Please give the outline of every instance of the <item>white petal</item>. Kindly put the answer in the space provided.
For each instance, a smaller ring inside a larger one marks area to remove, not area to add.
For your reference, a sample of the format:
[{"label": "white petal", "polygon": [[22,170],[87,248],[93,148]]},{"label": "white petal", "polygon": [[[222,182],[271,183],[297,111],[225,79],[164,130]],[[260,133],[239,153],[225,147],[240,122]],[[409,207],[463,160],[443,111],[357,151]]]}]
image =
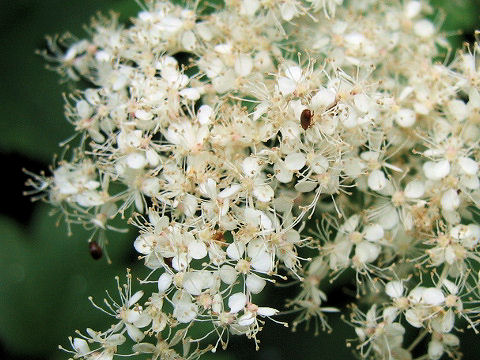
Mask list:
[{"label": "white petal", "polygon": [[208,105],[203,105],[198,109],[197,114],[197,116],[199,123],[203,125],[208,124],[211,122],[212,115],[213,113],[213,109]]},{"label": "white petal", "polygon": [[197,89],[193,88],[185,88],[179,92],[179,95],[189,100],[195,101],[199,99],[200,97],[200,93]]},{"label": "white petal", "polygon": [[147,163],[144,154],[139,152],[135,152],[130,154],[126,156],[126,162],[129,167],[133,169],[140,169],[146,166]]},{"label": "white petal", "polygon": [[153,114],[142,109],[140,109],[135,111],[135,117],[141,120],[146,121],[150,120],[153,118]]},{"label": "white petal", "polygon": [[236,58],[234,66],[235,71],[237,75],[241,77],[245,77],[249,75],[250,74],[253,67],[253,61],[251,57],[247,54],[239,54]]},{"label": "white petal", "polygon": [[416,112],[410,109],[402,108],[395,114],[395,120],[397,124],[401,127],[410,127],[414,125],[416,121]]},{"label": "white petal", "polygon": [[78,355],[82,356],[90,352],[88,342],[81,338],[74,338],[73,342],[73,346]]},{"label": "white petal", "polygon": [[427,178],[431,180],[439,180],[443,178],[449,174],[450,170],[450,165],[448,161],[449,160],[441,160],[443,161],[436,162],[428,161],[424,163],[423,167],[424,173]]},{"label": "white petal", "polygon": [[259,252],[258,252],[254,258],[252,259],[251,264],[254,269],[260,272],[267,273],[271,271],[273,267],[272,258],[271,254],[264,250],[263,250]]},{"label": "white petal", "polygon": [[156,348],[155,345],[148,343],[141,343],[133,345],[133,351],[140,353],[152,353],[154,352]]},{"label": "white petal", "polygon": [[255,319],[255,318],[254,314],[250,313],[247,313],[239,317],[237,321],[240,326],[249,326],[254,323]]},{"label": "white petal", "polygon": [[194,216],[198,206],[197,196],[196,198],[195,196],[190,194],[186,194],[186,195],[181,203],[183,207],[183,210],[184,214],[188,217],[192,217]]},{"label": "white petal", "polygon": [[321,107],[323,108],[327,108],[334,104],[336,99],[336,93],[333,91],[329,89],[322,88],[313,96],[311,100],[311,104],[312,108],[317,109]]},{"label": "white petal", "polygon": [[245,251],[245,246],[243,243],[235,242],[229,245],[226,250],[227,255],[232,259],[237,260],[238,260],[243,257],[243,255]]},{"label": "white petal", "polygon": [[448,189],[442,196],[441,201],[442,209],[446,211],[452,211],[458,208],[460,204],[460,198],[456,190],[452,189]]},{"label": "white petal", "polygon": [[444,279],[442,283],[444,283],[443,284],[451,294],[457,294],[459,289],[457,285],[451,281],[447,279]]},{"label": "white petal", "polygon": [[396,210],[392,205],[384,210],[378,220],[378,222],[385,230],[389,230],[394,228],[398,223],[399,218]]},{"label": "white petal", "polygon": [[150,148],[150,149],[147,150],[145,154],[146,155],[146,159],[149,165],[153,166],[157,166],[160,162],[160,160],[161,160],[159,155],[155,150]]},{"label": "white petal", "polygon": [[286,68],[285,72],[286,76],[293,80],[297,82],[301,80],[302,73],[302,69],[298,66],[290,66]]},{"label": "white petal", "polygon": [[402,281],[391,281],[386,284],[385,289],[386,294],[392,298],[397,298],[402,296],[403,294],[404,289]]},{"label": "white petal", "polygon": [[274,192],[272,188],[268,185],[256,185],[258,186],[254,186],[253,193],[253,194],[259,201],[264,202],[268,202],[273,198],[274,194]]},{"label": "white petal", "polygon": [[379,158],[379,153],[375,151],[365,151],[360,154],[361,159],[366,161],[377,162]]},{"label": "white petal", "polygon": [[292,20],[297,14],[298,12],[296,8],[295,3],[291,2],[287,2],[280,5],[280,10],[282,17],[283,20],[288,21]]},{"label": "white petal", "polygon": [[276,179],[280,182],[282,183],[286,183],[290,182],[293,178],[293,172],[289,171],[284,165],[283,163],[276,162],[274,165],[274,170]]},{"label": "white petal", "polygon": [[231,197],[239,192],[242,188],[242,186],[238,184],[234,184],[224,189],[219,193],[217,197],[221,199],[223,199]]},{"label": "white petal", "polygon": [[143,297],[144,293],[143,291],[137,291],[136,293],[132,295],[128,302],[127,307],[130,307],[135,304]]},{"label": "white petal", "polygon": [[358,94],[354,96],[354,103],[357,109],[361,112],[366,113],[371,110],[372,104],[372,102],[368,96],[364,94]]},{"label": "white petal", "polygon": [[457,121],[463,121],[468,115],[468,110],[466,105],[463,101],[456,99],[455,99],[448,102],[448,109],[449,111]]},{"label": "white petal", "polygon": [[143,234],[139,236],[138,236],[134,242],[134,247],[136,251],[142,254],[147,255],[152,251],[152,247],[150,242],[147,239],[148,234]]},{"label": "white petal", "polygon": [[244,173],[247,177],[253,177],[259,172],[261,167],[260,166],[257,159],[253,157],[248,157],[243,160],[242,164],[242,168]]},{"label": "white petal", "polygon": [[303,153],[291,153],[286,156],[285,161],[285,166],[288,170],[292,171],[299,170],[304,167],[306,163],[306,159]]},{"label": "white petal", "polygon": [[159,278],[158,281],[158,288],[160,293],[162,293],[166,291],[170,286],[172,284],[173,276],[167,273],[163,273]]},{"label": "white petal", "polygon": [[295,190],[299,191],[297,192],[305,193],[313,191],[317,186],[318,184],[318,182],[310,181],[304,181],[297,183],[295,186]]},{"label": "white petal", "polygon": [[428,345],[428,356],[430,360],[437,360],[441,358],[444,352],[444,350],[443,346],[441,342],[437,340],[431,340]]},{"label": "white petal", "polygon": [[265,286],[266,285],[266,281],[260,277],[256,275],[252,274],[248,274],[246,280],[246,285],[248,290],[253,294],[257,294],[261,292]]},{"label": "white petal", "polygon": [[369,175],[368,180],[368,184],[369,188],[375,191],[378,191],[383,189],[387,184],[387,180],[384,174],[381,170],[375,170]]},{"label": "white petal", "polygon": [[342,232],[349,233],[355,231],[359,223],[360,217],[360,216],[356,214],[351,216],[350,216],[340,228]]},{"label": "white petal", "polygon": [[243,0],[241,5],[240,12],[241,15],[252,16],[253,16],[260,6],[260,2],[257,0]]},{"label": "white petal", "polygon": [[256,314],[267,317],[272,316],[273,316],[279,312],[278,310],[270,307],[259,307]]},{"label": "white petal", "polygon": [[477,162],[474,160],[470,158],[466,157],[461,157],[458,159],[458,163],[465,174],[470,175],[475,175],[478,171],[479,166]]},{"label": "white petal", "polygon": [[202,183],[199,185],[199,189],[202,194],[203,195],[211,199],[215,199],[217,196],[216,181],[210,178],[208,178],[206,182]]},{"label": "white petal", "polygon": [[365,227],[364,232],[364,238],[370,241],[377,241],[383,238],[384,234],[384,231],[382,227],[378,224],[373,224]]},{"label": "white petal", "polygon": [[415,199],[423,196],[425,189],[424,183],[422,181],[418,180],[414,180],[412,181],[411,181],[406,185],[404,193],[407,198]]},{"label": "white petal", "polygon": [[423,292],[422,297],[422,299],[425,304],[432,305],[438,305],[442,304],[445,300],[445,297],[443,293],[440,289],[431,287],[430,288],[426,288]]},{"label": "white petal", "polygon": [[430,37],[434,34],[435,30],[435,29],[434,25],[430,21],[426,19],[424,19],[417,21],[414,25],[414,33],[418,36],[422,38],[426,38]]},{"label": "white petal", "polygon": [[203,276],[202,272],[198,271],[196,272],[188,272],[184,275],[183,280],[183,287],[190,295],[197,296],[201,294],[203,287]]},{"label": "white petal", "polygon": [[143,312],[140,314],[140,318],[139,318],[132,324],[139,328],[142,328],[146,326],[152,322],[152,319],[150,315],[145,312]]},{"label": "white petal", "polygon": [[145,335],[143,332],[133,325],[126,323],[125,325],[127,329],[127,332],[130,338],[136,342],[142,341],[145,336]]},{"label": "white petal", "polygon": [[195,304],[189,303],[185,303],[181,302],[176,305],[174,310],[173,315],[180,323],[190,323],[197,316],[198,308]]},{"label": "white petal", "polygon": [[207,248],[204,242],[200,241],[193,241],[188,244],[188,255],[194,259],[200,259],[204,258],[207,254]]},{"label": "white petal", "polygon": [[405,314],[405,318],[410,325],[417,328],[421,328],[423,325],[421,320],[417,312],[413,309],[408,309]]},{"label": "white petal", "polygon": [[317,154],[310,162],[309,160],[309,164],[313,172],[317,174],[321,174],[325,173],[328,169],[329,167],[329,163],[327,159],[323,156],[321,154]]},{"label": "white petal", "polygon": [[182,45],[186,51],[191,51],[195,48],[196,44],[196,38],[193,32],[191,31],[187,31],[183,33],[182,38]]},{"label": "white petal", "polygon": [[415,17],[420,13],[422,6],[421,2],[419,1],[409,1],[409,2],[405,4],[405,7],[404,12],[406,17],[410,19],[414,18]]},{"label": "white petal", "polygon": [[219,275],[222,281],[227,284],[230,285],[234,283],[237,277],[237,273],[235,269],[231,266],[227,265],[222,265],[222,266],[219,271]]},{"label": "white petal", "polygon": [[417,286],[417,287],[411,290],[408,296],[409,300],[413,303],[416,304],[421,302],[423,294],[426,288],[419,286]]},{"label": "white petal", "polygon": [[228,300],[228,305],[230,309],[230,313],[236,313],[240,311],[244,308],[247,303],[247,296],[243,293],[239,292],[230,296]]},{"label": "white petal", "polygon": [[140,319],[140,310],[139,312],[136,308],[134,309],[127,309],[126,312],[126,321],[130,323],[133,323]]},{"label": "white petal", "polygon": [[81,119],[85,119],[89,117],[91,115],[92,111],[88,102],[84,100],[81,100],[76,103],[76,110],[78,114]]},{"label": "white petal", "polygon": [[372,262],[376,260],[380,253],[381,248],[377,245],[366,241],[363,241],[355,247],[355,255],[357,258],[359,262],[363,264]]},{"label": "white petal", "polygon": [[297,85],[295,81],[289,78],[285,77],[279,77],[277,82],[278,84],[278,88],[280,92],[283,96],[286,96],[293,93],[295,90]]},{"label": "white petal", "polygon": [[185,253],[182,253],[178,255],[173,257],[172,262],[172,267],[177,271],[184,271],[187,267],[189,263],[189,261]]}]

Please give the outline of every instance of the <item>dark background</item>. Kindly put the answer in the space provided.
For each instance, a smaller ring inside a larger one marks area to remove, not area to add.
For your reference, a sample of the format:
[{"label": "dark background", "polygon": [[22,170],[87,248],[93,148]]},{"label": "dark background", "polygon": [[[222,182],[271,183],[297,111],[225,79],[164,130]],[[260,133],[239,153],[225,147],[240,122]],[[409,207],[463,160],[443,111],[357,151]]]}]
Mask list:
[{"label": "dark background", "polygon": [[[68,348],[67,336],[74,335],[74,329],[83,330],[87,327],[102,329],[109,325],[111,318],[93,309],[86,297],[92,295],[101,302],[105,288],[115,292],[114,275],[124,276],[126,267],[131,267],[135,275],[142,272],[142,266],[137,266],[131,242],[136,237],[133,231],[127,234],[111,234],[109,251],[114,264],[108,265],[105,260],[95,261],[89,255],[86,241],[89,235],[77,227],[73,236],[67,236],[65,226],[56,226],[56,218],[49,215],[50,207],[40,202],[34,203],[22,196],[26,176],[22,171],[22,167],[36,173],[49,168],[54,153],[59,152],[58,144],[72,134],[72,129],[64,119],[62,93],[73,89],[67,84],[60,84],[57,74],[45,69],[46,60],[35,54],[35,50],[45,48],[45,34],[60,34],[69,31],[80,37],[87,36],[82,28],[97,11],[105,13],[111,9],[121,13],[121,20],[125,22],[138,11],[138,5],[132,0],[0,0],[0,157],[2,184],[0,207],[0,359],[65,359],[69,356],[56,348],[59,343]],[[313,332],[300,329],[296,333],[268,321],[259,337],[262,342],[260,352],[255,352],[254,342],[233,337],[228,351],[210,355],[205,358],[221,360],[230,359],[353,359],[353,355],[345,346],[345,339],[355,337],[352,329],[348,327],[336,316],[329,316],[330,322],[334,329],[333,335],[322,333],[314,338]],[[444,25],[454,46],[459,47],[463,41],[473,41],[473,30],[480,27],[480,0],[439,0],[432,2],[447,15]],[[467,332],[462,338],[462,349],[466,359],[478,359],[479,337]],[[338,287],[328,296],[334,304],[346,304],[352,300],[343,287]],[[275,291],[274,297],[278,303],[268,305],[281,307],[283,299],[290,297],[288,290]]]}]

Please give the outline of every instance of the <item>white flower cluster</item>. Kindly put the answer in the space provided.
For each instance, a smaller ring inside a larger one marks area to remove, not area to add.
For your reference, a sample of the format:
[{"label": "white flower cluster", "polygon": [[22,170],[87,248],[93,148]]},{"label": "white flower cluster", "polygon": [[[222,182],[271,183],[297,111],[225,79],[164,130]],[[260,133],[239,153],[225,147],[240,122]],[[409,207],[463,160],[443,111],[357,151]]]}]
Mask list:
[{"label": "white flower cluster", "polygon": [[[91,331],[72,340],[73,356],[93,360],[111,360],[127,334],[135,343],[133,353],[151,353],[154,359],[193,359],[210,350],[226,346],[230,335],[243,335],[255,339],[265,320],[281,314],[258,296],[270,284],[293,278],[302,286],[299,295],[286,304],[299,315],[292,325],[311,320],[327,329],[326,313],[343,310],[324,305],[328,296],[320,289],[322,281],[348,271],[356,281],[357,294],[371,302],[369,310],[354,306],[349,322],[356,328],[360,356],[378,359],[412,359],[412,351],[428,336],[425,359],[439,359],[444,353],[455,358],[459,339],[452,333],[462,317],[474,330],[479,324],[480,303],[479,254],[479,208],[480,70],[477,44],[440,64],[437,59],[449,49],[436,24],[426,17],[433,12],[426,1],[326,0],[226,0],[222,6],[190,1],[183,7],[159,0],[148,2],[128,27],[119,25],[116,17],[94,21],[90,39],[51,43],[50,59],[56,62],[60,73],[71,80],[86,80],[90,87],[71,95],[65,110],[81,141],[70,159],[60,161],[51,178],[38,176],[30,183],[48,196],[49,201],[60,208],[67,223],[80,223],[93,230],[92,241],[106,230],[114,217],[121,216],[140,230],[133,245],[151,274],[140,284],[158,283],[158,290],[144,297],[144,290],[131,294],[131,274],[124,289],[119,285],[121,301],[106,305],[117,323],[105,332]],[[424,329],[412,344],[404,344],[402,335],[411,327]],[[198,323],[211,324],[202,336],[193,330]]]}]

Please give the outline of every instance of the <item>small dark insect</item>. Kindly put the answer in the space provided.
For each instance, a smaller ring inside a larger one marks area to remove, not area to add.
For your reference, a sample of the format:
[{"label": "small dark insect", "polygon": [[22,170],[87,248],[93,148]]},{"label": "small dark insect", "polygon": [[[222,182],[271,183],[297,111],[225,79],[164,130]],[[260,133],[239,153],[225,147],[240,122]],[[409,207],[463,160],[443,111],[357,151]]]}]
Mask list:
[{"label": "small dark insect", "polygon": [[97,260],[101,258],[103,254],[102,248],[100,246],[96,241],[93,241],[89,242],[89,252],[93,259]]},{"label": "small dark insect", "polygon": [[304,130],[306,130],[312,126],[312,119],[314,115],[314,114],[311,110],[307,109],[304,109],[301,114],[300,119],[301,125]]}]

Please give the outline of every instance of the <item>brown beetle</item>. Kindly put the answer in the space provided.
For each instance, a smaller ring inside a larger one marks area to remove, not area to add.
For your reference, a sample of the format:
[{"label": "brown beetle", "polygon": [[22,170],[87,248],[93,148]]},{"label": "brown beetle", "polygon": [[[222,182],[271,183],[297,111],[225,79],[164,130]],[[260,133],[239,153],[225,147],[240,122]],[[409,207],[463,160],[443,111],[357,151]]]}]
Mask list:
[{"label": "brown beetle", "polygon": [[93,259],[97,260],[101,258],[103,254],[103,252],[101,247],[96,241],[93,241],[89,242],[89,252]]},{"label": "brown beetle", "polygon": [[311,110],[307,109],[304,109],[301,114],[300,118],[300,122],[303,129],[306,130],[312,126],[312,121],[314,114]]}]

